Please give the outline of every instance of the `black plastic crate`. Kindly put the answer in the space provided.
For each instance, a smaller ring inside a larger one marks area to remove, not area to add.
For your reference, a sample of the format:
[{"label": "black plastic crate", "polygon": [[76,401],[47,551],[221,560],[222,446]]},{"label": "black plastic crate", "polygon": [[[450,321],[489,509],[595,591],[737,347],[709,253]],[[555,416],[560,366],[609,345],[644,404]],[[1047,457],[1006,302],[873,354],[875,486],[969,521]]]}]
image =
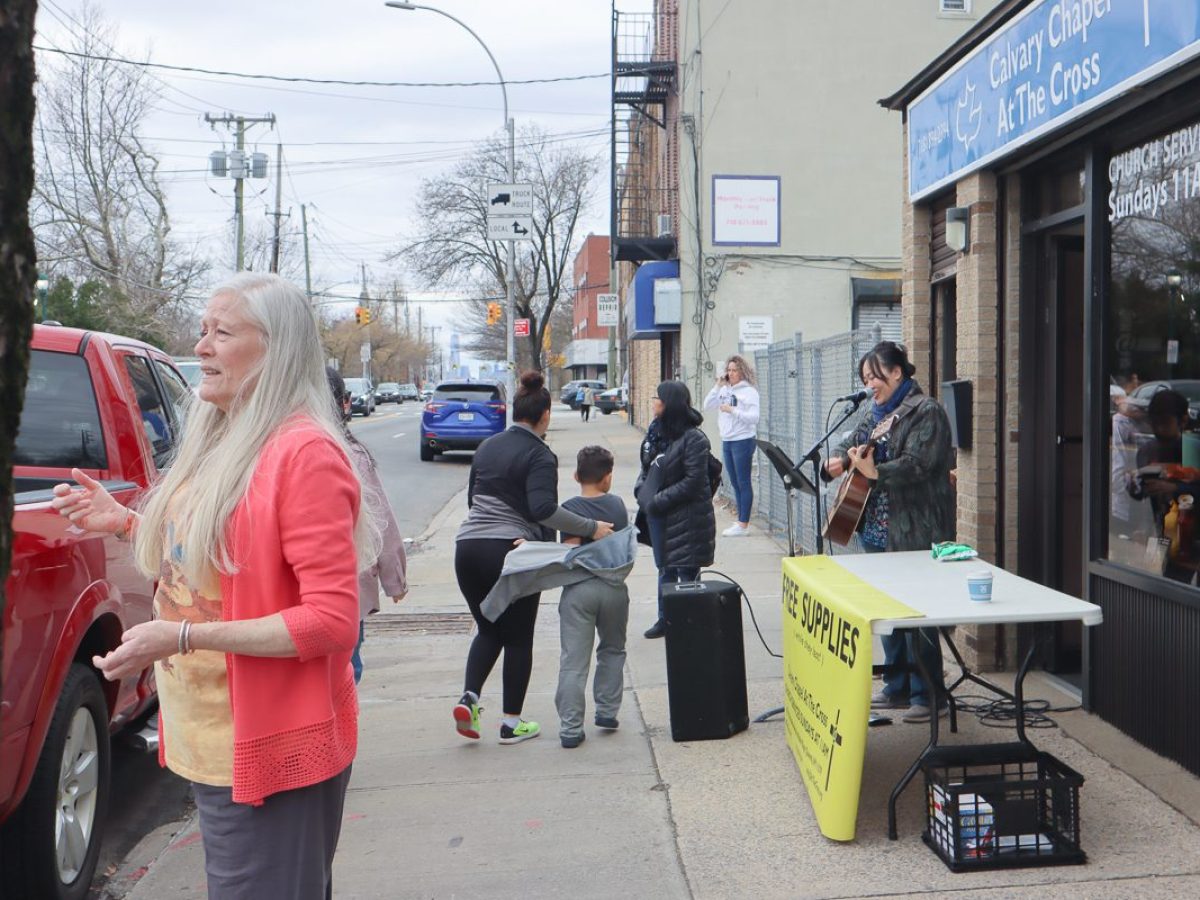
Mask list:
[{"label": "black plastic crate", "polygon": [[922,839],[955,872],[1002,868],[1085,863],[1087,858],[1080,846],[1079,789],[1085,779],[1053,756],[1024,743],[944,746],[930,752],[923,764],[926,781],[927,817]]}]

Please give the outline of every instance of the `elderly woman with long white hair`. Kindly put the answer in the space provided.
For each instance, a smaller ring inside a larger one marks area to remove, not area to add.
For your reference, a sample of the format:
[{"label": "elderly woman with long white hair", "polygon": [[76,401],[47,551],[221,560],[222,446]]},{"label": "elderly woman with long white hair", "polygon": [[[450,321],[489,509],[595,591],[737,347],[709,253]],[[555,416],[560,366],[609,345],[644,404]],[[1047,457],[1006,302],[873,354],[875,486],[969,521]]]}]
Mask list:
[{"label": "elderly woman with long white hair", "polygon": [[154,620],[130,628],[117,649],[93,663],[114,682],[153,663],[160,701],[160,763],[193,782],[204,844],[209,898],[322,898],[331,896],[331,870],[357,738],[357,699],[350,661],[359,632],[358,569],[379,556],[380,536],[329,394],[315,315],[301,290],[277,276],[243,272],[216,289],[206,307],[195,352],[204,374],[176,458],[163,479],[152,488],[140,512],[122,507],[97,482],[75,469],[72,474],[81,487],[58,485],[54,505],[78,527],[131,539],[138,568],[158,578]]}]

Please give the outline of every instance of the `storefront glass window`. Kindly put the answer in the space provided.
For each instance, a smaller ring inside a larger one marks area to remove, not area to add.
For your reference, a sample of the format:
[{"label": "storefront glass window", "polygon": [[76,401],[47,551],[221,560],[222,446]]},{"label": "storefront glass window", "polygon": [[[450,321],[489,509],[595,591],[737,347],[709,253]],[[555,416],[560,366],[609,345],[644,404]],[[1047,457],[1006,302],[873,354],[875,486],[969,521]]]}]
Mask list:
[{"label": "storefront glass window", "polygon": [[1080,206],[1084,201],[1086,180],[1082,162],[1070,162],[1039,174],[1031,187],[1027,201],[1028,218],[1037,219]]},{"label": "storefront glass window", "polygon": [[1108,556],[1112,560],[1180,581],[1195,583],[1200,564],[1200,527],[1193,525],[1200,512],[1200,124],[1196,123],[1115,153],[1109,163],[1108,223],[1111,244],[1106,362],[1110,396],[1109,458],[1110,484]]}]

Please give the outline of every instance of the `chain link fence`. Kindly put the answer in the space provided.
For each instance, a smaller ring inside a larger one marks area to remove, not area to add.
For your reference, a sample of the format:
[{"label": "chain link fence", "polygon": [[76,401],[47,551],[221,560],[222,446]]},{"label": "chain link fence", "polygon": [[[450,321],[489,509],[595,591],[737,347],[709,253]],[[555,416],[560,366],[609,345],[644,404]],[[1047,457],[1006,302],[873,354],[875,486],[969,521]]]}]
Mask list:
[{"label": "chain link fence", "polygon": [[[823,435],[842,407],[835,400],[862,388],[858,367],[860,358],[882,339],[879,324],[805,344],[800,334],[756,352],[755,357],[761,411],[757,437],[774,443],[795,462]],[[754,515],[769,533],[787,539],[787,492],[772,465],[761,452],[756,454],[753,481],[755,497]],[[797,492],[793,516],[798,551],[815,554],[818,529],[815,500],[811,495]],[[821,484],[823,513],[836,486],[837,481],[828,486]],[[721,491],[728,493],[727,480]],[[811,476],[811,465],[804,470]]]}]

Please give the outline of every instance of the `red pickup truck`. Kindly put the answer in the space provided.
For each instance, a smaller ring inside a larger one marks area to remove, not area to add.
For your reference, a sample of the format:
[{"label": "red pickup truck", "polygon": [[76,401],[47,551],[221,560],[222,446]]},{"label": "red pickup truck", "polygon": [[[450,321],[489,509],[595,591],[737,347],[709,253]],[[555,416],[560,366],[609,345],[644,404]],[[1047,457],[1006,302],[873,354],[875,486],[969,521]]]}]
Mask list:
[{"label": "red pickup truck", "polygon": [[0,895],[25,898],[83,898],[92,880],[109,800],[110,735],[135,720],[155,702],[153,668],[118,683],[106,682],[94,669],[91,658],[115,648],[126,628],[150,618],[154,583],[135,568],[129,544],[80,530],[50,508],[52,485],[69,481],[74,466],[99,479],[122,504],[133,505],[172,455],[190,390],[165,353],[133,339],[39,324],[34,330],[29,378],[16,446],[14,473],[15,502],[13,554],[3,614],[3,692],[0,698]]}]

